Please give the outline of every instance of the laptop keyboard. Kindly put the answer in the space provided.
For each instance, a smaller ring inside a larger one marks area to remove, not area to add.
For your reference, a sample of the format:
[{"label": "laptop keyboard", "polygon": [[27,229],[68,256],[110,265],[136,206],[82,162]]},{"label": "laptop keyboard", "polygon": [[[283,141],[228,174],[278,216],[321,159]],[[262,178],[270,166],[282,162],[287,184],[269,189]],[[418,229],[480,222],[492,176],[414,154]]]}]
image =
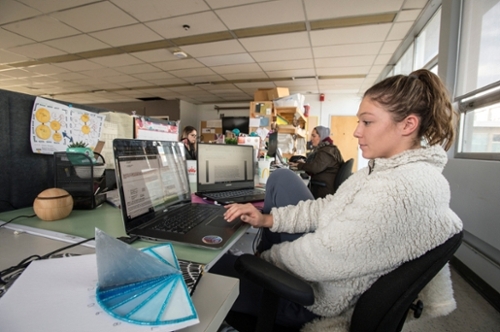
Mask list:
[{"label": "laptop keyboard", "polygon": [[152,226],[152,230],[161,231],[175,233],[180,234],[184,234],[204,221],[211,219],[214,216],[220,214],[221,211],[219,207],[215,208],[211,211],[207,211],[207,204],[202,209],[198,206],[194,205],[190,205],[185,208],[181,208],[174,214],[167,217],[162,221],[159,222]]},{"label": "laptop keyboard", "polygon": [[216,200],[232,198],[236,198],[246,196],[260,195],[264,193],[264,191],[257,189],[243,189],[241,190],[236,190],[220,192],[206,194],[206,196],[212,198],[210,199]]}]

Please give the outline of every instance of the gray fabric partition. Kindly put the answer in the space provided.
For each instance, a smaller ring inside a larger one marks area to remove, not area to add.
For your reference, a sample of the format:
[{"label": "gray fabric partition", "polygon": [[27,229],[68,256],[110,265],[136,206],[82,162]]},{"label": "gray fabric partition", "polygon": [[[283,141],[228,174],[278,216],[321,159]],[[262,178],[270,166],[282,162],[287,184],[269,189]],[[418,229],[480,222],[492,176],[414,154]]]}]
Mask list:
[{"label": "gray fabric partition", "polygon": [[[54,186],[54,165],[53,156],[32,153],[30,142],[30,126],[33,105],[36,97],[29,95],[8,91],[0,89],[0,212],[25,207],[31,206],[38,193],[46,189]],[[100,112],[109,110],[74,104],[75,107],[93,112]],[[68,105],[70,103],[55,100],[53,101]]]}]

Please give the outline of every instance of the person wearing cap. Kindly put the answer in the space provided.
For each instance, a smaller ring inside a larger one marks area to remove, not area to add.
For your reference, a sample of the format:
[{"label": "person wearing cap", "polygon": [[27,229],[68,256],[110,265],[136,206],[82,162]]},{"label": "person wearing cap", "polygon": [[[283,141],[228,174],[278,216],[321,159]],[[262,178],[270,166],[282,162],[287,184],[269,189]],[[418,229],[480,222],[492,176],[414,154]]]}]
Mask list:
[{"label": "person wearing cap", "polygon": [[310,177],[309,188],[315,199],[319,198],[323,198],[330,194],[334,194],[334,181],[340,167],[344,161],[341,153],[330,137],[330,129],[323,126],[316,126],[311,133],[311,142],[313,147],[313,151],[309,155],[305,161],[300,160],[296,163],[289,163],[290,166],[295,167],[299,170],[305,171]]}]

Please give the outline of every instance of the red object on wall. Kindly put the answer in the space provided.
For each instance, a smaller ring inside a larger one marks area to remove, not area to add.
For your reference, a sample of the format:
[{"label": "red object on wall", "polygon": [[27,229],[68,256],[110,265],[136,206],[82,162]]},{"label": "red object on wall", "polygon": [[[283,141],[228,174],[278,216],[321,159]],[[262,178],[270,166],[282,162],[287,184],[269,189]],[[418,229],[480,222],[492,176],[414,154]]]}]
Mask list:
[{"label": "red object on wall", "polygon": [[319,101],[323,102],[325,98],[325,96],[322,92],[319,96]]}]

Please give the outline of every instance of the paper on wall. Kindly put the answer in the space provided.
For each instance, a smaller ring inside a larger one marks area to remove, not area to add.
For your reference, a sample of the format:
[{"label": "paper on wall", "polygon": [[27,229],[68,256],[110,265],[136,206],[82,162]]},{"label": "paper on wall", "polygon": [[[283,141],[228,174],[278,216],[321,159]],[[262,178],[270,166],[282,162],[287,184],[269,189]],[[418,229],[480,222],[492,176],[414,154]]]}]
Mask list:
[{"label": "paper on wall", "polygon": [[52,154],[59,151],[65,151],[68,145],[74,142],[85,142],[87,146],[93,149],[97,144],[101,135],[105,116],[95,113],[86,111],[59,103],[37,97],[34,104],[32,112],[30,135],[31,146],[34,153],[47,154]]}]

